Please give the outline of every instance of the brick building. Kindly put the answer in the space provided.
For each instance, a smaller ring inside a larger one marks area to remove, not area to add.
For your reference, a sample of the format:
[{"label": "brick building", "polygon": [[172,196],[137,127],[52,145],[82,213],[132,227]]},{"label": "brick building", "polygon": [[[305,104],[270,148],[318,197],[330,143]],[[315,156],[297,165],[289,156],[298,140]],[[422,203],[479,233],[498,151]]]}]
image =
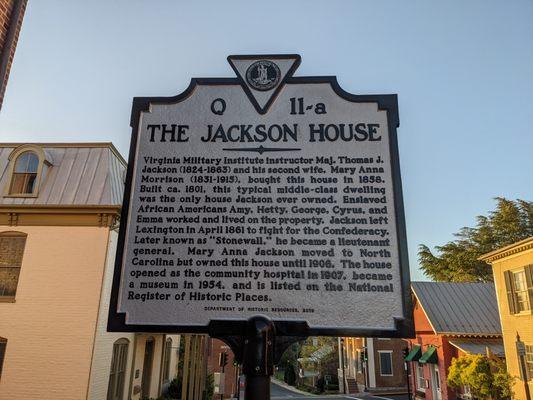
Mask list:
[{"label": "brick building", "polygon": [[[239,374],[239,366],[234,365],[234,356],[229,346],[220,340],[210,338],[208,342],[208,363],[207,368],[209,374],[221,373],[224,368],[224,375],[223,398],[225,399],[232,398],[237,396],[238,385],[237,378]],[[226,353],[226,364],[223,369],[219,363],[221,353]],[[220,394],[215,394],[214,399],[220,399]]]},{"label": "brick building", "polygon": [[382,393],[407,393],[407,380],[403,357],[403,350],[408,344],[402,339],[347,337],[340,339],[340,354],[341,360],[339,370],[339,377],[340,391],[344,393],[344,386],[347,393],[370,392],[375,394]]},{"label": "brick building", "polygon": [[488,283],[412,282],[412,290],[414,301],[414,320],[416,337],[409,340],[409,353],[406,358],[410,370],[411,384],[416,399],[445,400],[467,399],[471,398],[467,387],[455,390],[447,386],[447,378],[452,359],[465,354],[485,354],[489,352],[500,357],[504,356],[501,327],[494,285]]},{"label": "brick building", "polygon": [[24,15],[27,3],[27,0],[0,0],[0,109],[1,109],[11,67],[13,60]]}]

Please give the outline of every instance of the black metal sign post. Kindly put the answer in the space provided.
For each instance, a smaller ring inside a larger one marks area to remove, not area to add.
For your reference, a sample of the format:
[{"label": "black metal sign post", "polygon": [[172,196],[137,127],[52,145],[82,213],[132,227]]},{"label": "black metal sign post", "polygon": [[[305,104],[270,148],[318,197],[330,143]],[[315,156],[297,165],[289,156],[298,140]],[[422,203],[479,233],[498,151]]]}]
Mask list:
[{"label": "black metal sign post", "polygon": [[276,337],[275,326],[270,318],[262,316],[257,316],[250,319],[247,326],[247,335],[244,343],[243,366],[243,371],[246,378],[245,395],[245,400],[265,400],[270,399],[270,378],[273,374],[274,344]]},{"label": "black metal sign post", "polygon": [[198,333],[223,340],[232,350],[246,377],[246,400],[270,399],[270,379],[275,365],[289,346],[310,336],[412,337],[414,332],[403,200],[396,129],[399,125],[397,96],[393,94],[375,95],[354,95],[342,89],[334,76],[293,76],[301,60],[299,54],[228,56],[236,78],[195,78],[184,92],[174,97],[136,97],[133,102],[131,121],[132,132],[108,321],[109,332]]},{"label": "black metal sign post", "polygon": [[234,359],[242,366],[242,370],[245,377],[245,400],[263,400],[270,399],[270,384],[275,364],[279,362],[283,354],[291,344],[305,340],[308,336],[305,332],[309,330],[307,324],[299,322],[289,323],[276,323],[267,316],[258,315],[251,317],[243,326],[241,323],[241,334],[235,335],[224,334],[227,330],[231,329],[231,325],[224,321],[214,321],[210,326],[210,336],[221,340],[230,346],[234,354]]}]

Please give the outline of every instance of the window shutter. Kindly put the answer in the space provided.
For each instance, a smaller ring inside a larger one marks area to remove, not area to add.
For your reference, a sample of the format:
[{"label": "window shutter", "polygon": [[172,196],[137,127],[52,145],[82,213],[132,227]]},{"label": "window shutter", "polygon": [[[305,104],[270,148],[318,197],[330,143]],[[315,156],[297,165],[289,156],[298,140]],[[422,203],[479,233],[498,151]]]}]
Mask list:
[{"label": "window shutter", "polygon": [[515,314],[516,312],[516,306],[514,292],[514,285],[513,276],[511,271],[505,271],[504,274],[508,301],[510,314]]},{"label": "window shutter", "polygon": [[529,265],[525,267],[525,269],[526,281],[528,290],[529,308],[529,310],[533,310],[533,265]]}]

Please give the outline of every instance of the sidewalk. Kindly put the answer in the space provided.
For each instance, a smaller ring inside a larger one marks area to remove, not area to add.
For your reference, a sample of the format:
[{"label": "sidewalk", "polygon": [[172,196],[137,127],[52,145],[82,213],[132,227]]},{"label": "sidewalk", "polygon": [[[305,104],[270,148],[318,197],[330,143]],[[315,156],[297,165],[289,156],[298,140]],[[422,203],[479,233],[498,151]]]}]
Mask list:
[{"label": "sidewalk", "polygon": [[312,394],[308,392],[303,391],[296,388],[287,384],[284,382],[277,379],[272,376],[271,378],[271,382],[285,389],[294,393],[303,395],[311,397],[318,397],[318,395]]}]

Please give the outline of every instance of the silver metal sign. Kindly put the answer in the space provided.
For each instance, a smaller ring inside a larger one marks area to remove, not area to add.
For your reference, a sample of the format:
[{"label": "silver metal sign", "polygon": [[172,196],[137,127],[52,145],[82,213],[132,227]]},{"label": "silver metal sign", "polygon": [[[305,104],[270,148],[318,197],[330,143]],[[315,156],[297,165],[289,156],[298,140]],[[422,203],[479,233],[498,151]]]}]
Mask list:
[{"label": "silver metal sign", "polygon": [[[306,334],[359,334],[383,336],[407,336],[412,330],[408,263],[396,134],[398,123],[396,95],[353,95],[341,90],[334,77],[293,77],[301,58],[296,55],[230,56],[228,59],[238,78],[193,79],[187,91],[173,98],[136,98],[133,105],[131,146],[109,322],[109,330],[207,332],[215,320],[228,331],[258,313],[290,328],[294,321],[305,327]],[[294,335],[302,334],[300,328],[292,330]]]}]

